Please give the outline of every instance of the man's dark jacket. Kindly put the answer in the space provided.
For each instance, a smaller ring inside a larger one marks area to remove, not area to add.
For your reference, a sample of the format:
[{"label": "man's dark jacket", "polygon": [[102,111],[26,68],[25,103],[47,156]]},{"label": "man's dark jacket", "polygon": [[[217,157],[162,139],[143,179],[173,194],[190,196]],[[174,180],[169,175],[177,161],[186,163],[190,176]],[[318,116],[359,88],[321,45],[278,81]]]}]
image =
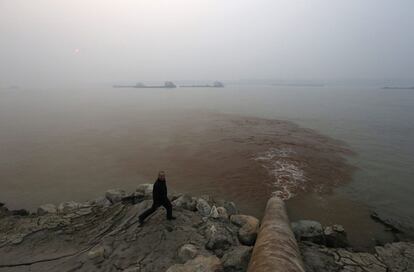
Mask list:
[{"label": "man's dark jacket", "polygon": [[167,189],[166,182],[161,180],[157,179],[153,186],[153,201],[156,203],[163,203],[166,201],[168,201],[167,193]]}]

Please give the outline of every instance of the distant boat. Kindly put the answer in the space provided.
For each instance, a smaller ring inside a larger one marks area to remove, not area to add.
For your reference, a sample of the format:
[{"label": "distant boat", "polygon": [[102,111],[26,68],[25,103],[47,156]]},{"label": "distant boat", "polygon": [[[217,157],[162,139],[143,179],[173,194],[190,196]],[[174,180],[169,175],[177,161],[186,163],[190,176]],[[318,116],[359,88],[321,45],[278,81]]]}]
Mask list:
[{"label": "distant boat", "polygon": [[414,86],[412,87],[395,86],[394,86],[385,86],[387,87],[383,87],[382,89],[401,90],[414,90]]},{"label": "distant boat", "polygon": [[211,85],[210,84],[198,85],[180,85],[180,87],[197,87],[214,88],[220,88],[224,87],[224,84],[222,82],[216,81]]},{"label": "distant boat", "polygon": [[140,82],[136,83],[136,85],[113,85],[114,88],[175,88],[177,87],[174,83],[170,81],[167,81],[163,84],[165,85],[149,85],[149,86],[144,84]]}]

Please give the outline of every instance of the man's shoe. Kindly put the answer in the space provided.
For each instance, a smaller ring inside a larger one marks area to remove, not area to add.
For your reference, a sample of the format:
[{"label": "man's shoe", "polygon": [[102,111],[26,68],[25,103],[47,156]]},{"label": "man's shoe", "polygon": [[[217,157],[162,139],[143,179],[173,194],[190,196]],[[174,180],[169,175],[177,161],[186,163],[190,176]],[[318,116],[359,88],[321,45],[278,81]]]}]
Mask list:
[{"label": "man's shoe", "polygon": [[177,218],[173,216],[168,218],[166,219],[168,220],[175,220]]}]

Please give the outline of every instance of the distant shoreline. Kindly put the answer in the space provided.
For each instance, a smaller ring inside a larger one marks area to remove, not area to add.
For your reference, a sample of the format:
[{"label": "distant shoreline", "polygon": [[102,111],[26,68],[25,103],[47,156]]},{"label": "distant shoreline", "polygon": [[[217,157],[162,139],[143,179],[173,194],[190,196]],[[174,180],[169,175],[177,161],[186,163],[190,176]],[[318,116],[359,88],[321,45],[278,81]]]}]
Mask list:
[{"label": "distant shoreline", "polygon": [[278,86],[293,87],[323,87],[326,85],[322,84],[308,84],[292,83],[277,83],[273,84],[270,85],[274,86]]},{"label": "distant shoreline", "polygon": [[398,90],[414,90],[414,86],[410,87],[406,87],[392,86],[387,86],[382,88],[383,89]]}]

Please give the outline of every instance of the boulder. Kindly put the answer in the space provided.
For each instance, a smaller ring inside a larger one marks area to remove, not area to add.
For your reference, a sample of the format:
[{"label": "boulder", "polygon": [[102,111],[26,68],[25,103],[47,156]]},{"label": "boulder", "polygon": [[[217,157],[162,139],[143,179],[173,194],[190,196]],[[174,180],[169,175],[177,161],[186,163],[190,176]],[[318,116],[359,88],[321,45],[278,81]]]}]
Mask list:
[{"label": "boulder", "polygon": [[137,186],[136,192],[143,194],[146,198],[152,197],[153,185],[154,184],[141,184]]},{"label": "boulder", "polygon": [[208,202],[210,206],[211,205],[215,202],[213,197],[209,195],[201,195],[200,198],[203,199]]},{"label": "boulder", "polygon": [[214,218],[219,218],[219,214],[215,205],[213,205],[210,212],[209,217]]},{"label": "boulder", "polygon": [[324,235],[322,226],[319,222],[310,220],[298,220],[300,221],[293,222],[291,225],[293,231],[297,240],[300,241],[310,241],[319,244],[324,244]]},{"label": "boulder", "polygon": [[41,205],[37,210],[37,214],[40,215],[51,214],[55,214],[57,213],[57,209],[56,205],[52,204],[43,204],[45,205]]},{"label": "boulder", "polygon": [[230,218],[231,223],[239,227],[241,227],[246,224],[258,225],[259,224],[259,220],[256,218],[252,216],[248,215],[242,215],[239,214],[235,215],[231,215]]},{"label": "boulder", "polygon": [[333,230],[337,232],[344,233],[345,231],[344,227],[342,225],[336,224],[332,226]]},{"label": "boulder", "polygon": [[184,264],[176,264],[168,268],[167,272],[219,272],[223,271],[223,268],[220,259],[215,256],[204,256],[200,255],[193,259],[188,261]]},{"label": "boulder", "polygon": [[227,211],[229,215],[233,215],[238,214],[238,211],[236,206],[234,202],[231,202],[225,201],[223,207],[226,208]]},{"label": "boulder", "polygon": [[123,197],[122,198],[122,203],[125,204],[136,204],[144,200],[145,199],[149,199],[149,197],[146,197],[143,192],[139,192],[135,191],[135,192],[130,193]]},{"label": "boulder", "polygon": [[382,247],[374,247],[377,254],[383,261],[387,266],[389,271],[414,271],[414,242],[398,242],[394,243],[388,244]]},{"label": "boulder", "polygon": [[227,272],[233,272],[246,271],[250,258],[251,253],[252,251],[252,247],[246,246],[236,246],[225,253],[222,259],[224,270]]},{"label": "boulder", "polygon": [[217,207],[217,211],[219,216],[219,218],[223,219],[227,219],[226,220],[230,217],[229,216],[226,209],[223,207]]},{"label": "boulder", "polygon": [[239,240],[242,244],[250,246],[254,245],[254,244],[256,240],[259,228],[259,224],[253,225],[249,224],[245,224],[239,229],[238,236]]},{"label": "boulder", "polygon": [[80,203],[73,201],[67,201],[69,202],[64,202],[59,204],[57,209],[58,213],[63,213],[63,214],[72,212],[78,209],[81,205]]},{"label": "boulder", "polygon": [[106,191],[105,196],[112,204],[119,202],[125,197],[126,197],[126,193],[124,190],[118,189],[111,189]]},{"label": "boulder", "polygon": [[207,229],[206,234],[207,241],[206,246],[207,249],[212,250],[214,251],[219,250],[221,251],[226,250],[231,247],[234,243],[234,240],[232,234],[228,229],[220,225],[215,225],[213,224]]},{"label": "boulder", "polygon": [[199,212],[201,216],[205,217],[209,216],[209,215],[211,211],[211,207],[205,199],[201,198],[200,197],[197,201],[196,207],[198,212]]},{"label": "boulder", "polygon": [[99,207],[104,208],[109,207],[112,203],[105,197],[100,197],[98,198],[97,198],[88,202],[89,205],[90,203],[90,205]]},{"label": "boulder", "polygon": [[183,195],[184,194],[175,191],[169,190],[168,195],[169,200],[172,202],[174,201]]},{"label": "boulder", "polygon": [[196,211],[197,210],[196,205],[197,205],[197,201],[189,195],[187,194],[183,194],[185,195],[182,195],[175,200],[174,199],[173,204],[177,206],[177,207],[181,207],[188,210],[192,211]]},{"label": "boulder", "polygon": [[[357,272],[361,271],[372,272],[377,272],[398,271],[404,271],[404,270],[393,270],[389,270],[381,261],[381,260],[374,255],[366,252],[354,252],[343,249],[339,249],[335,251],[335,262],[341,266],[341,271],[353,271]],[[405,270],[406,272],[411,270]]]},{"label": "boulder", "polygon": [[347,239],[347,235],[342,225],[334,225],[332,226],[328,226],[324,228],[324,234],[325,242],[326,246],[337,248],[350,246]]},{"label": "boulder", "polygon": [[307,272],[319,272],[344,271],[357,272],[364,271],[368,272],[407,271],[414,271],[414,243],[406,242],[402,242],[387,244],[384,246],[375,247],[376,254],[365,252],[355,252],[352,250],[341,248],[330,248],[310,242],[300,242],[300,249]]},{"label": "boulder", "polygon": [[244,215],[234,215],[230,216],[230,221],[234,224],[240,227],[238,234],[239,241],[243,244],[246,245],[250,246],[254,244],[259,230],[259,220],[256,218],[252,216]]},{"label": "boulder", "polygon": [[179,249],[178,254],[179,259],[183,262],[183,263],[194,258],[195,258],[198,253],[198,250],[196,246],[192,244],[185,244]]},{"label": "boulder", "polygon": [[300,246],[300,250],[301,254],[304,264],[306,272],[324,272],[341,271],[341,265],[336,262],[333,256],[335,256],[336,253],[330,251],[323,246],[308,242],[303,242],[299,244]]},{"label": "boulder", "polygon": [[238,211],[236,206],[234,202],[224,200],[220,199],[218,200],[216,200],[217,207],[218,206],[224,207],[227,211],[228,214],[231,215],[238,214]]},{"label": "boulder", "polygon": [[111,248],[107,246],[98,246],[88,251],[87,256],[94,264],[98,264],[104,261],[104,259],[108,258],[111,252]]}]

